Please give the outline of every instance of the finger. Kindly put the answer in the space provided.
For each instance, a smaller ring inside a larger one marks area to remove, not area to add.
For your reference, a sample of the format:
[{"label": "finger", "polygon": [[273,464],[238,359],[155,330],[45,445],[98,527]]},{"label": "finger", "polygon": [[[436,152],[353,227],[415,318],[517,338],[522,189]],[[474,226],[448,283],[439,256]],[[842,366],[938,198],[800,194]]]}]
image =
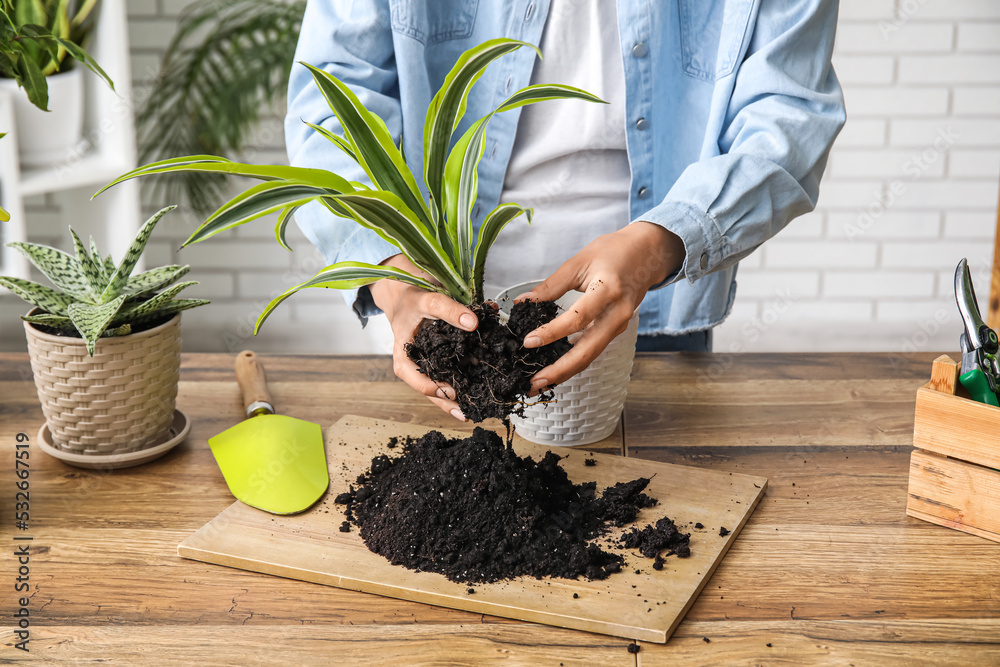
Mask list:
[{"label": "finger", "polygon": [[530,397],[549,386],[562,383],[588,367],[605,349],[611,341],[627,328],[632,313],[617,312],[603,317],[587,330],[569,351],[552,364],[540,370],[532,379]]},{"label": "finger", "polygon": [[466,422],[467,420],[458,405],[452,401],[443,400],[438,398],[430,397],[429,400],[451,416],[461,422]]},{"label": "finger", "polygon": [[515,298],[513,302],[518,303],[527,299],[542,301],[556,300],[579,285],[579,277],[575,265],[571,265],[570,260],[561,265],[559,269],[545,280],[530,291]]},{"label": "finger", "polygon": [[452,400],[455,395],[454,389],[447,384],[436,382],[421,372],[418,366],[406,356],[405,352],[399,351],[403,356],[398,361],[394,353],[394,371],[398,378],[423,395],[430,397],[436,397],[443,400]]},{"label": "finger", "polygon": [[524,341],[524,348],[534,348],[542,346],[583,330],[592,322],[598,318],[607,308],[615,303],[614,291],[606,287],[604,283],[599,283],[594,289],[590,289],[563,313],[546,324],[539,327],[526,335]]},{"label": "finger", "polygon": [[470,309],[447,296],[443,294],[434,292],[428,292],[423,296],[420,306],[424,315],[431,318],[442,320],[458,328],[468,331],[474,331],[478,325],[478,318]]}]

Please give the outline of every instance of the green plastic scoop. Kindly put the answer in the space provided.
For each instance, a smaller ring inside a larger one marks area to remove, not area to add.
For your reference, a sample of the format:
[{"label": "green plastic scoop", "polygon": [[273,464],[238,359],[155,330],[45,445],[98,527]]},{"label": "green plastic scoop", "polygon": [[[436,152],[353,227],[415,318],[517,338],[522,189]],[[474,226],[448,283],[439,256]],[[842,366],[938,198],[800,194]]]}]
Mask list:
[{"label": "green plastic scoop", "polygon": [[233,495],[246,504],[276,514],[292,514],[304,511],[314,504],[327,490],[329,482],[324,443],[320,425],[274,413],[273,402],[268,391],[263,367],[253,352],[244,351],[237,355],[235,370],[248,419],[210,439],[209,445]]}]

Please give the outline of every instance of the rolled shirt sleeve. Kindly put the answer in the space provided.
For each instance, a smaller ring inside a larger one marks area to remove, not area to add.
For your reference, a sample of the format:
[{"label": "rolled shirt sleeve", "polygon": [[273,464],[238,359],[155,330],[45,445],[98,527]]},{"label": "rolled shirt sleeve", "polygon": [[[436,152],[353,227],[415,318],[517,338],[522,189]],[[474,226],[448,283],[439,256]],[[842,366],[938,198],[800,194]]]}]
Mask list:
[{"label": "rolled shirt sleeve", "polygon": [[846,118],[842,92],[831,63],[837,16],[837,0],[806,0],[794,3],[762,0],[745,58],[736,72],[731,96],[718,138],[719,155],[696,161],[683,170],[662,201],[638,219],[661,225],[681,237],[687,254],[680,270],[655,287],[665,286],[685,277],[691,283],[708,273],[730,267],[780,231],[793,218],[816,208],[821,177],[832,145]]},{"label": "rolled shirt sleeve", "polygon": [[[349,180],[370,185],[370,181],[362,168],[351,158],[306,124],[310,122],[343,136],[342,127],[302,61],[322,69],[350,86],[364,106],[384,120],[391,134],[398,137],[402,127],[398,80],[388,6],[376,0],[308,0],[289,82],[287,114],[285,120],[286,144],[290,165],[322,169],[335,173]],[[319,202],[312,202],[296,210],[295,220],[307,238],[319,249],[328,264],[348,260],[377,264],[400,251],[375,233],[352,220],[336,216]],[[344,290],[344,297],[364,323],[370,315],[379,313],[365,287],[360,290]]]}]

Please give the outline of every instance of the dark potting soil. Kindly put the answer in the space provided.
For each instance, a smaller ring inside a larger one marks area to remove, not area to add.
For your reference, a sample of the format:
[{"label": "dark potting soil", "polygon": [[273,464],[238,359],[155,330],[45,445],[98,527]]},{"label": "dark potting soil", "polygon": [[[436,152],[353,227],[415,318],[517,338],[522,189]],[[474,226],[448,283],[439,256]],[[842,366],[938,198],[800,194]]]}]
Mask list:
[{"label": "dark potting soil", "polygon": [[690,556],[690,534],[682,533],[678,530],[673,520],[667,517],[663,517],[654,524],[646,526],[641,529],[633,528],[621,536],[621,543],[623,547],[637,549],[644,557],[657,559],[661,567],[657,568],[654,562],[654,569],[662,569],[662,563],[661,552],[665,551],[669,554],[675,554],[682,559]]},{"label": "dark potting soil", "polygon": [[[438,382],[448,383],[455,389],[459,406],[465,416],[476,424],[492,417],[506,422],[511,413],[522,414],[525,406],[524,397],[531,389],[530,379],[538,371],[554,362],[572,347],[565,337],[541,348],[526,349],[522,344],[526,334],[555,318],[559,309],[555,302],[526,301],[513,305],[508,323],[502,324],[494,307],[478,305],[471,308],[480,321],[476,331],[467,332],[440,320],[424,320],[412,342],[406,345],[407,355],[425,375]],[[549,391],[541,394],[537,400],[550,400],[553,394]]]},{"label": "dark potting soil", "polygon": [[620,554],[606,551],[593,542],[611,527],[634,522],[639,509],[654,506],[658,502],[643,492],[650,479],[642,478],[608,487],[598,496],[595,482],[573,484],[558,463],[561,457],[549,451],[540,461],[519,456],[494,433],[477,427],[471,437],[450,439],[435,430],[402,444],[403,455],[393,458],[383,455],[373,458],[370,470],[358,477],[357,486],[337,496],[336,503],[347,504],[346,515],[371,551],[413,570],[438,572],[453,581],[465,583],[493,582],[522,576],[603,579],[621,570],[624,560]]}]

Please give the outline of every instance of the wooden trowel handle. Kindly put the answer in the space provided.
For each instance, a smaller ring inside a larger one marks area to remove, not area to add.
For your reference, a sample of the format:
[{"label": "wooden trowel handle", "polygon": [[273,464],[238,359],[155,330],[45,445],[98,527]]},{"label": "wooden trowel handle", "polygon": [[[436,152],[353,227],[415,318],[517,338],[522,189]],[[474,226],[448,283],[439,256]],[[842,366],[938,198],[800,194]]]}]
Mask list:
[{"label": "wooden trowel handle", "polygon": [[242,396],[247,416],[251,417],[262,413],[271,414],[275,412],[272,399],[268,391],[266,378],[263,366],[255,353],[248,350],[239,353],[236,358],[235,369],[237,380]]}]

